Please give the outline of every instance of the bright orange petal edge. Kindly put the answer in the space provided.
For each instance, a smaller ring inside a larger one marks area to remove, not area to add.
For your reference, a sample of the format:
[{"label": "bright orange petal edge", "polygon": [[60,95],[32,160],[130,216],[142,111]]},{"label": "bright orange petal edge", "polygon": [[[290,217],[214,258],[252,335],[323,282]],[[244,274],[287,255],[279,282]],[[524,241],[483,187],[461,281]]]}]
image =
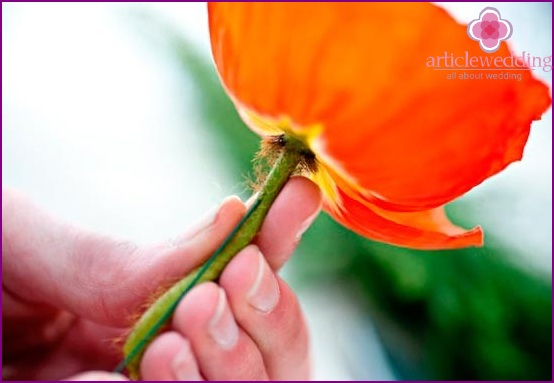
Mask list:
[{"label": "bright orange petal edge", "polygon": [[[375,3],[209,3],[209,20],[213,56],[222,81],[246,123],[260,135],[288,133],[303,139],[316,155],[320,170],[311,177],[324,190],[324,209],[339,222],[356,232],[369,238],[400,246],[422,249],[444,249],[483,245],[483,233],[479,226],[468,231],[453,225],[446,217],[443,206],[522,157],[532,121],[539,119],[552,103],[548,88],[531,76],[531,71],[523,72],[521,80],[485,81],[447,80],[444,71],[435,71],[426,65],[428,58],[444,55],[445,50],[454,55],[484,56],[478,45],[466,35],[466,26],[456,23],[442,8],[426,3],[393,4]],[[491,57],[510,55],[510,51],[505,43]]]}]

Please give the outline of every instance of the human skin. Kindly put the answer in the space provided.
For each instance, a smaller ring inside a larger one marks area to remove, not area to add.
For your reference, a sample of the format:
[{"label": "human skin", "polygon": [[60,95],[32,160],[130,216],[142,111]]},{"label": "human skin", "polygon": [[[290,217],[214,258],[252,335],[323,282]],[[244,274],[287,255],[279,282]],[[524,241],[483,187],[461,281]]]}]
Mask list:
[{"label": "human skin", "polygon": [[[165,243],[141,247],[71,226],[40,210],[16,191],[4,189],[2,199],[2,315],[3,379],[19,379],[122,380],[122,376],[109,373],[121,358],[121,349],[113,341],[124,336],[135,314],[160,289],[201,264],[217,247],[245,213],[247,206],[236,197],[226,198],[218,208],[181,236]],[[141,366],[141,375],[144,380],[292,380],[300,380],[309,378],[309,354],[307,329],[296,296],[276,273],[290,257],[303,233],[320,211],[321,195],[316,185],[303,177],[295,177],[288,182],[272,207],[254,243],[241,251],[228,265],[218,283],[206,283],[194,288],[179,304],[169,329],[152,343],[146,351]]]}]

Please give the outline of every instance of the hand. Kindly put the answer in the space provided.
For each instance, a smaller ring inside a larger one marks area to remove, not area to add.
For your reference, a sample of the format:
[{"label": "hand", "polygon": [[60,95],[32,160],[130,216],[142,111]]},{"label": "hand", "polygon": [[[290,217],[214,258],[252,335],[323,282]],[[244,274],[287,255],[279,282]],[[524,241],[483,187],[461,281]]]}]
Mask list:
[{"label": "hand", "polygon": [[[121,358],[121,349],[113,343],[132,323],[134,314],[160,287],[184,275],[209,257],[245,213],[246,206],[236,198],[227,198],[212,217],[172,242],[152,246],[140,247],[80,230],[63,223],[40,211],[19,195],[11,191],[3,191],[2,223],[3,333],[3,379],[59,379],[87,370],[111,371]],[[208,283],[195,287],[177,307],[170,330],[159,336],[146,350],[141,367],[142,377],[149,380],[176,379],[240,380],[249,379],[307,379],[310,371],[306,327],[296,298],[291,290],[275,273],[290,257],[302,233],[314,219],[320,209],[321,197],[318,188],[306,178],[296,177],[288,182],[272,207],[254,243],[243,250],[230,262],[218,284]],[[99,372],[75,376],[69,379],[113,380],[115,375]]]}]

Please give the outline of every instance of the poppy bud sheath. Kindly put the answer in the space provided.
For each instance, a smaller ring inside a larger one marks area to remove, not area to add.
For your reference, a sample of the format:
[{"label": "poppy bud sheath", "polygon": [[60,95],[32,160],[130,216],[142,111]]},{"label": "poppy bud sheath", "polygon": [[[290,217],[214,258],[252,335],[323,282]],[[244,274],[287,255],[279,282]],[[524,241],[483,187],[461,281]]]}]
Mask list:
[{"label": "poppy bud sheath", "polygon": [[209,3],[209,21],[213,56],[222,82],[248,126],[261,135],[285,134],[302,140],[316,156],[319,170],[311,176],[323,189],[325,210],[340,223],[366,237],[396,245],[422,249],[441,249],[483,245],[483,235],[480,228],[465,230],[452,224],[445,215],[444,205],[521,158],[532,121],[539,119],[551,102],[547,87],[532,77],[531,71],[520,71],[521,80],[474,80],[446,79],[446,72],[428,67],[428,57],[465,56],[509,57],[511,53],[504,42],[494,54],[484,53],[476,41],[469,38],[464,25],[459,24],[442,9],[429,3]]}]

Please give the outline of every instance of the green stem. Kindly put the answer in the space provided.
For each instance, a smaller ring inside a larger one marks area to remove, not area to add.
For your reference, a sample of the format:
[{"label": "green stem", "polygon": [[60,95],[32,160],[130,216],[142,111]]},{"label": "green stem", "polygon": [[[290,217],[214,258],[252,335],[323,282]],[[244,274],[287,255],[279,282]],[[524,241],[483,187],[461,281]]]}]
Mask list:
[{"label": "green stem", "polygon": [[171,317],[180,300],[196,285],[203,282],[217,280],[225,267],[235,255],[252,241],[259,230],[269,210],[282,188],[295,170],[305,153],[305,148],[302,142],[290,137],[282,137],[284,147],[280,155],[266,179],[256,200],[241,221],[216,252],[201,266],[179,281],[153,303],[135,325],[127,338],[123,348],[125,358],[115,370],[121,372],[126,366],[132,378],[138,378],[140,361],[147,346],[162,329]]}]

